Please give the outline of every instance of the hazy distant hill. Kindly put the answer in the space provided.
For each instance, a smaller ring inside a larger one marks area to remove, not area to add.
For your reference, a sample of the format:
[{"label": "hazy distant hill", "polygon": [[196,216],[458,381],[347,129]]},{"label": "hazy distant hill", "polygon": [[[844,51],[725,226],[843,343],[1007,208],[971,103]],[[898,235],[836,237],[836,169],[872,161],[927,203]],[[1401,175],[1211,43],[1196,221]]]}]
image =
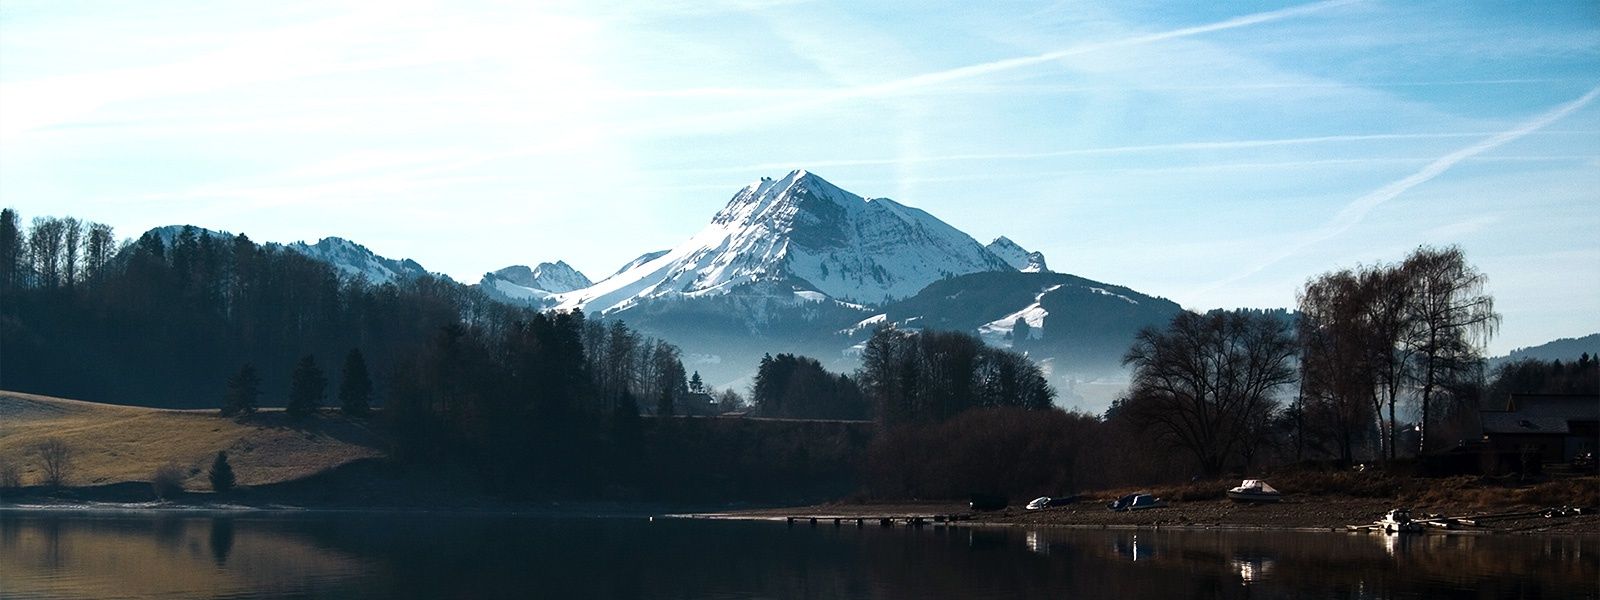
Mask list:
[{"label": "hazy distant hill", "polygon": [[1591,357],[1600,356],[1600,332],[1576,338],[1563,338],[1535,346],[1514,349],[1508,355],[1489,358],[1489,364],[1491,368],[1512,360],[1528,358],[1548,361],[1553,360],[1571,361],[1577,359],[1584,353],[1588,353]]}]

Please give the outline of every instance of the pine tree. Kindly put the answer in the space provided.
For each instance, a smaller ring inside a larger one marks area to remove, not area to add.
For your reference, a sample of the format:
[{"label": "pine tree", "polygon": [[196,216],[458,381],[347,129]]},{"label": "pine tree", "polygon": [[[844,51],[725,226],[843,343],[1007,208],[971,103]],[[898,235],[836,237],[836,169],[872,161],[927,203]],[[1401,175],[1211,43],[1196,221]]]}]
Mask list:
[{"label": "pine tree", "polygon": [[219,451],[209,471],[209,479],[213,490],[219,493],[228,492],[234,485],[236,481],[225,451]]},{"label": "pine tree", "polygon": [[1031,327],[1025,319],[1019,316],[1014,322],[1012,331],[1013,339],[1012,347],[1019,348],[1028,345],[1031,335]]},{"label": "pine tree", "polygon": [[24,251],[22,234],[18,214],[10,208],[0,210],[0,290],[11,291],[22,286]]},{"label": "pine tree", "polygon": [[368,415],[371,409],[372,384],[364,358],[359,349],[352,349],[348,354],[343,369],[339,395],[342,411],[345,415],[358,417]]},{"label": "pine tree", "polygon": [[689,381],[689,392],[699,393],[704,391],[704,383],[698,371],[695,371]]},{"label": "pine tree", "polygon": [[289,401],[286,410],[291,418],[299,419],[312,413],[320,406],[325,395],[327,384],[326,378],[312,355],[304,355],[293,371]]},{"label": "pine tree", "polygon": [[259,395],[259,389],[261,381],[252,364],[244,364],[238,372],[227,380],[227,391],[221,411],[222,416],[229,417],[244,415],[255,412]]}]

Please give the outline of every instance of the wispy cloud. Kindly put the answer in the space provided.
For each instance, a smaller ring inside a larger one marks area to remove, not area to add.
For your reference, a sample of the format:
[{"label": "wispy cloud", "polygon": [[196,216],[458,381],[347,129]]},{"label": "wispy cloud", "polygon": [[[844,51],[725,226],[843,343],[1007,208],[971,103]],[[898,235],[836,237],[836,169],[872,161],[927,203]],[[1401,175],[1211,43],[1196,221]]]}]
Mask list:
[{"label": "wispy cloud", "polygon": [[1299,253],[1308,247],[1340,236],[1360,223],[1371,211],[1417,186],[1437,178],[1458,164],[1478,155],[1534,133],[1566,117],[1592,103],[1600,94],[1600,87],[1595,87],[1579,98],[1556,107],[1505,131],[1434,160],[1420,170],[1360,197],[1344,206],[1327,224],[1303,237],[1287,248],[1230,277],[1214,282],[1192,292],[1191,295],[1200,295],[1239,282]]}]

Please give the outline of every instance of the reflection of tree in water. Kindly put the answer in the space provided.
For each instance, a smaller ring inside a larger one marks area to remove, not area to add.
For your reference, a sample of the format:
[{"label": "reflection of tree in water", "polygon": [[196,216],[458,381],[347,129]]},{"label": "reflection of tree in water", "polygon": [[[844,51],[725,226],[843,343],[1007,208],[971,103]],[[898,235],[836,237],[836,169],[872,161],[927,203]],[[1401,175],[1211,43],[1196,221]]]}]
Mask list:
[{"label": "reflection of tree in water", "polygon": [[231,518],[223,517],[212,518],[209,539],[210,549],[217,566],[224,566],[232,549],[234,541],[234,526]]}]

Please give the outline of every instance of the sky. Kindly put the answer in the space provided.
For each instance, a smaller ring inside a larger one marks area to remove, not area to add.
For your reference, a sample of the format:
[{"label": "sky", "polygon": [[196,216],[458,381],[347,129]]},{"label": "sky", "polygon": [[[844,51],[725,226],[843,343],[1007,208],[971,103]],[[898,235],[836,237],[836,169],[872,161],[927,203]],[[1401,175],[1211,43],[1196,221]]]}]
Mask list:
[{"label": "sky", "polygon": [[802,167],[864,197],[887,197],[928,211],[984,242],[1002,234],[1047,256],[1051,268],[1168,297],[1191,309],[1292,306],[1306,279],[1331,270],[1400,259],[1417,246],[1457,244],[1485,275],[1504,321],[1491,353],[1600,330],[1600,2],[1384,2],[841,2],[692,0],[543,2],[92,2],[8,0],[0,4],[0,203],[31,217],[68,216],[111,224],[123,238],[163,224],[191,224],[283,243],[338,235],[469,283],[499,267],[563,259],[597,280],[643,252],[669,248],[691,237],[742,185]]}]

